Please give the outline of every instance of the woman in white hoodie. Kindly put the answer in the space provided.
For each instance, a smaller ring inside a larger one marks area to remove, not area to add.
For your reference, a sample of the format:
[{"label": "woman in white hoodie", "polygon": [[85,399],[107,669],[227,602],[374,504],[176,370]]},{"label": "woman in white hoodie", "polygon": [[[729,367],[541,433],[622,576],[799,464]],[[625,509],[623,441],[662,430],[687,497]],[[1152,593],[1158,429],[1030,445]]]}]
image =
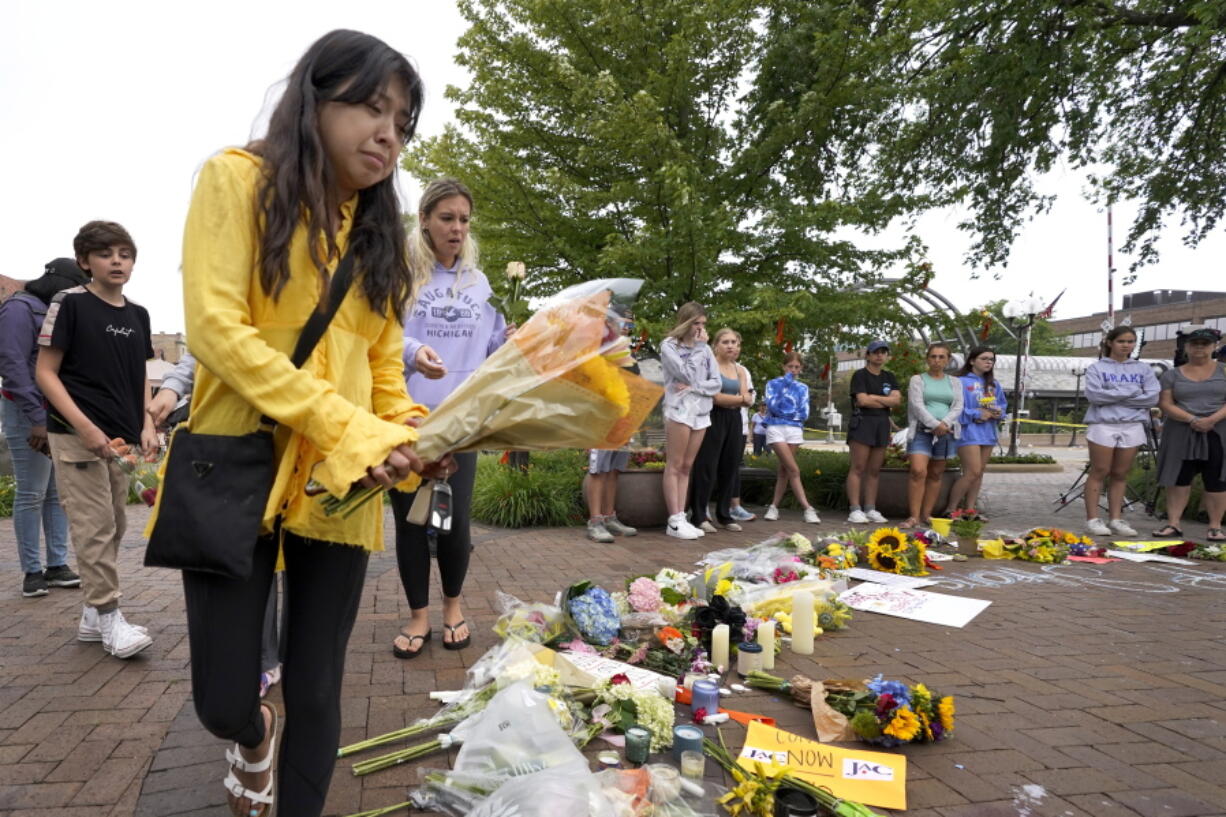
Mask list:
[{"label": "woman in white hoodie", "polygon": [[[1100,345],[1100,359],[1086,369],[1085,393],[1090,405],[1085,417],[1090,463],[1084,490],[1084,496],[1087,519],[1086,527],[1091,534],[1105,536],[1115,535],[1134,536],[1138,533],[1121,518],[1127,477],[1139,446],[1145,443],[1151,408],[1157,404],[1160,393],[1158,381],[1150,366],[1131,358],[1138,337],[1132,327],[1122,326],[1109,331]],[[1108,492],[1109,522],[1104,523],[1099,516],[1099,503],[1103,482],[1110,476]]]}]

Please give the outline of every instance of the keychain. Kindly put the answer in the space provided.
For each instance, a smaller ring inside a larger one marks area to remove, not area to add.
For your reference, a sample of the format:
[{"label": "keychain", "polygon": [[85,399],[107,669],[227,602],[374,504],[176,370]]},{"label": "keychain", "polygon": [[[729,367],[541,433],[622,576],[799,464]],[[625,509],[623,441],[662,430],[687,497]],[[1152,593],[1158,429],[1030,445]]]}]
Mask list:
[{"label": "keychain", "polygon": [[452,491],[446,480],[434,480],[431,496],[427,527],[432,534],[447,534],[451,531],[452,508]]}]

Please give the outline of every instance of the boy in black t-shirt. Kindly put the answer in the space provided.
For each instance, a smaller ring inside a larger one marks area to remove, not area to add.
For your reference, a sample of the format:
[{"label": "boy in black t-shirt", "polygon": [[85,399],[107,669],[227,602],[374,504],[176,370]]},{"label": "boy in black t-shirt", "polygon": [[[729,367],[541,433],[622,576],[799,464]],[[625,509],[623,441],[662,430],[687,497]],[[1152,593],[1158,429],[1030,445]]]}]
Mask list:
[{"label": "boy in black t-shirt", "polygon": [[883,368],[889,357],[889,346],[884,340],[872,340],[866,348],[866,366],[854,372],[850,386],[852,411],[847,438],[850,456],[850,463],[846,484],[846,488],[850,509],[848,521],[854,524],[884,524],[887,520],[876,508],[878,477],[890,439],[890,411],[901,403],[901,392],[895,375]]},{"label": "boy in black t-shirt", "polygon": [[51,302],[40,335],[36,379],[48,402],[48,439],[56,469],[57,485],[68,519],[86,600],[78,626],[78,640],[101,641],[106,651],[120,658],[129,658],[153,643],[144,628],[127,623],[119,609],[118,548],[125,531],[128,481],[111,441],[118,440],[152,453],[158,445],[155,428],[145,408],[151,397],[144,364],[153,356],[148,312],[122,295],[137,254],[133,240],[121,225],[94,220],[82,227],[73,242],[77,264],[93,277],[88,284],[58,293]]}]

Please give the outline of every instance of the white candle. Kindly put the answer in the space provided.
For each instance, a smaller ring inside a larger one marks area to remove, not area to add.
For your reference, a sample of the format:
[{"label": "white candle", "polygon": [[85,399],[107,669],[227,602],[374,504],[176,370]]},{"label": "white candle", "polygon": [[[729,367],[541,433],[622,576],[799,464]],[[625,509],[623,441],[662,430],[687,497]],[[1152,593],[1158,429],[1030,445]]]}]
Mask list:
[{"label": "white candle", "polygon": [[762,647],[762,665],[764,670],[770,670],[774,668],[775,650],[775,621],[765,621],[757,628],[757,641]]},{"label": "white candle", "polygon": [[814,641],[815,621],[814,598],[810,591],[799,591],[792,596],[792,651],[798,654],[808,655],[814,653]]},{"label": "white candle", "polygon": [[727,624],[719,624],[712,630],[712,648],[711,661],[721,672],[729,667],[729,651],[730,629]]}]

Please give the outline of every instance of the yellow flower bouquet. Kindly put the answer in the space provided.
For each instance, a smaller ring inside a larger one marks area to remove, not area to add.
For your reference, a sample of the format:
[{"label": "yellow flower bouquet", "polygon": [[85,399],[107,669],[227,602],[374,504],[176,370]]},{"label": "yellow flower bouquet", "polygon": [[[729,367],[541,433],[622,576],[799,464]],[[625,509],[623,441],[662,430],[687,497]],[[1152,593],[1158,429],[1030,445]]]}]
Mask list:
[{"label": "yellow flower bouquet", "polygon": [[[633,362],[620,327],[630,313],[643,281],[636,279],[601,279],[574,286],[554,296],[421,422],[415,451],[424,462],[435,461],[449,453],[487,449],[540,450],[575,448],[615,449],[626,445],[662,396],[662,388],[629,371]],[[325,512],[348,514],[382,490],[356,488],[344,497],[323,497]]]}]

